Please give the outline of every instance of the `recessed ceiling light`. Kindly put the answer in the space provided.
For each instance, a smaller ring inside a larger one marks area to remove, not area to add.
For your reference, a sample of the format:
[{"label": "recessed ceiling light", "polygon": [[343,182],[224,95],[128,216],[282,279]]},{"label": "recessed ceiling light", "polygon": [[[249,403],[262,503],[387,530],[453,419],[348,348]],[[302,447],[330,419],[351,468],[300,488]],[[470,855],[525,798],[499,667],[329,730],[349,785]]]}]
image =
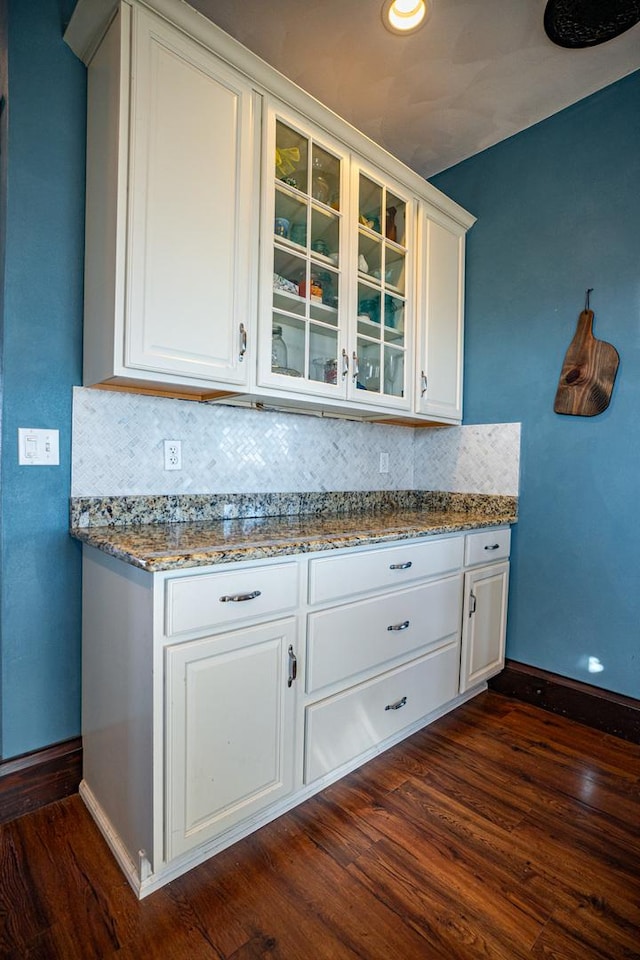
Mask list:
[{"label": "recessed ceiling light", "polygon": [[417,31],[426,21],[431,10],[432,0],[385,0],[382,10],[382,19],[385,26],[388,30],[396,34],[406,35]]}]

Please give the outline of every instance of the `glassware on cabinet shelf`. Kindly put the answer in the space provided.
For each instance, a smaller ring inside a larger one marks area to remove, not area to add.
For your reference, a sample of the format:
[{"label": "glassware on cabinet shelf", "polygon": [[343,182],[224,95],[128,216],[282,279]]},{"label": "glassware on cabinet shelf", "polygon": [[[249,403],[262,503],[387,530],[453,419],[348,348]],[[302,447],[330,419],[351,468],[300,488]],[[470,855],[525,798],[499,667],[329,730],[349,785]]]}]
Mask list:
[{"label": "glassware on cabinet shelf", "polygon": [[384,380],[384,393],[393,396],[403,396],[404,362],[404,355],[403,351],[385,347]]},{"label": "glassware on cabinet shelf", "polygon": [[282,336],[282,326],[274,326],[272,333],[272,370],[277,371],[287,370],[289,366],[288,361],[288,352],[286,344]]},{"label": "glassware on cabinet shelf", "polygon": [[340,209],[340,160],[314,142],[312,150],[311,179],[311,197],[320,203],[331,206],[336,210]]}]

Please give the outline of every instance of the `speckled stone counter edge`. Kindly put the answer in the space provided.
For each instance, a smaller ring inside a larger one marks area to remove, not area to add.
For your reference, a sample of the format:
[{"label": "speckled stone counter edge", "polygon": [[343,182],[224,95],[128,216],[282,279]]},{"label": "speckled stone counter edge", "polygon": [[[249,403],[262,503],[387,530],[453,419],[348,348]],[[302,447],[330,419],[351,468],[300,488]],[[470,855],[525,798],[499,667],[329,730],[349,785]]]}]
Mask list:
[{"label": "speckled stone counter edge", "polygon": [[471,512],[488,516],[517,513],[517,497],[510,496],[407,490],[403,491],[337,492],[199,495],[188,494],[163,496],[85,497],[72,498],[70,502],[70,527],[74,528],[226,520],[258,517],[333,516],[354,516],[360,514],[385,513],[401,510],[440,512],[444,511]]}]

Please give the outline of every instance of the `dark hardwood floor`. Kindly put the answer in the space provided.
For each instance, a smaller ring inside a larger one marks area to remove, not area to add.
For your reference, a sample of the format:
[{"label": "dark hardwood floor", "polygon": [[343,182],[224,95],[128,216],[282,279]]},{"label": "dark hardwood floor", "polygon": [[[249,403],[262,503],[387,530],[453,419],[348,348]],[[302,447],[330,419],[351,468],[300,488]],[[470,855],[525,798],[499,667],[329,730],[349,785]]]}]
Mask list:
[{"label": "dark hardwood floor", "polygon": [[494,693],[485,693],[270,825],[138,903],[77,795],[0,827],[0,957],[24,960],[90,960],[94,958],[269,960],[470,960],[476,958],[571,960],[640,958],[640,747]]}]

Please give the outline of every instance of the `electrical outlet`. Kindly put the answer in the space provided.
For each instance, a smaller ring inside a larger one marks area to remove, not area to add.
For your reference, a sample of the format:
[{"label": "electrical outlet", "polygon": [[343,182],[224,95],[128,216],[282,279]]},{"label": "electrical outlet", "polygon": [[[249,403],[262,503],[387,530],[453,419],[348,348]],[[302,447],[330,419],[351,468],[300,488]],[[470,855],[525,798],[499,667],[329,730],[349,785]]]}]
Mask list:
[{"label": "electrical outlet", "polygon": [[379,469],[380,474],[389,474],[389,452],[380,452]]},{"label": "electrical outlet", "polygon": [[164,440],[164,470],[182,470],[181,440]]}]

